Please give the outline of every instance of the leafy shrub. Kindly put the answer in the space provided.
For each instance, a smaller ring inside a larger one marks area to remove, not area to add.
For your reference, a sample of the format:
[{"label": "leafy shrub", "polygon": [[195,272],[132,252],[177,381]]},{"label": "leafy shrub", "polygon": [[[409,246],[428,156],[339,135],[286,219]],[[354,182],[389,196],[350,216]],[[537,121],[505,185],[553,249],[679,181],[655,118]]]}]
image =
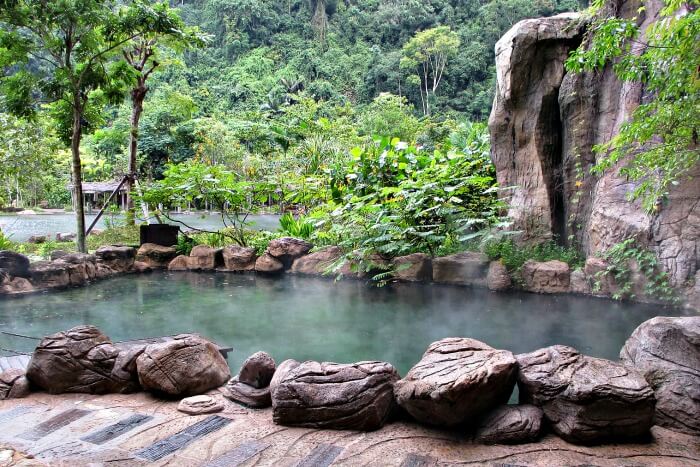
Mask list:
[{"label": "leafy shrub", "polygon": [[255,249],[257,255],[262,255],[267,248],[271,240],[282,237],[284,235],[280,233],[275,233],[267,231],[254,231],[249,233],[247,240],[247,245]]},{"label": "leafy shrub", "polygon": [[13,250],[15,246],[14,242],[11,241],[10,236],[6,235],[0,229],[0,250]]},{"label": "leafy shrub", "polygon": [[295,219],[291,213],[286,213],[279,218],[280,225],[280,231],[292,237],[306,239],[310,239],[314,231],[314,225],[306,220],[302,217]]},{"label": "leafy shrub", "polygon": [[179,235],[177,239],[177,243],[175,247],[176,251],[178,255],[182,255],[189,256],[192,250],[198,243],[195,238],[189,236],[183,235]]}]

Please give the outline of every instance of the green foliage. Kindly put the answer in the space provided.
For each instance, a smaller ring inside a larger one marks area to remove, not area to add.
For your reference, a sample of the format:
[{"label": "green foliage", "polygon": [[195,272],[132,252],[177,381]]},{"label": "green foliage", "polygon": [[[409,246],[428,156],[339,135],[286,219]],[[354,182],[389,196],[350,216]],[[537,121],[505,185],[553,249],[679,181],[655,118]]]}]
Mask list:
[{"label": "green foliage", "polygon": [[10,237],[0,230],[0,250],[14,250],[15,246]]},{"label": "green foliage", "polygon": [[567,263],[573,269],[583,266],[584,259],[581,254],[576,248],[560,246],[553,242],[548,242],[537,244],[522,244],[517,242],[512,238],[502,238],[502,239],[486,243],[484,250],[485,254],[492,260],[500,260],[509,271],[518,273],[526,261],[531,260],[540,262],[554,260],[558,260]]},{"label": "green foliage", "polygon": [[[656,211],[668,192],[669,186],[678,184],[700,160],[698,140],[700,112],[700,1],[666,0],[659,18],[650,25],[644,35],[640,30],[637,19],[597,18],[593,23],[589,40],[573,53],[565,65],[570,71],[598,70],[613,61],[613,71],[622,81],[642,83],[650,98],[635,109],[631,119],[623,124],[619,134],[606,143],[594,148],[601,158],[594,170],[600,172],[614,167],[622,162],[621,173],[637,183],[632,198],[641,197],[648,212]],[[638,13],[643,14],[645,8],[641,7]]]},{"label": "green foliage", "polygon": [[291,213],[285,213],[279,218],[281,232],[292,237],[306,239],[311,238],[314,230],[314,225],[302,217],[295,219]]},{"label": "green foliage", "polygon": [[189,256],[192,250],[198,243],[196,239],[191,236],[179,235],[177,239],[177,243],[175,247],[178,255],[182,255]]},{"label": "green foliage", "polygon": [[[129,246],[139,245],[140,237],[139,226],[122,225],[117,227],[107,228],[100,232],[92,234],[87,237],[87,243],[89,250],[93,251],[104,245],[131,245]],[[75,244],[71,242],[69,250],[75,249]],[[65,245],[61,245],[60,249],[67,249]]]},{"label": "green foliage", "polygon": [[649,297],[671,303],[677,302],[678,298],[670,284],[668,274],[662,270],[654,253],[646,249],[637,248],[635,239],[631,238],[614,245],[600,255],[608,264],[607,268],[595,274],[594,290],[600,290],[602,281],[608,277],[612,278],[616,287],[613,299],[635,299],[635,284],[632,270],[638,271],[645,278],[644,294]]},{"label": "green foliage", "polygon": [[267,231],[254,231],[252,232],[248,232],[247,245],[255,249],[258,256],[263,255],[271,240],[282,237],[284,235],[281,233],[275,233]]}]

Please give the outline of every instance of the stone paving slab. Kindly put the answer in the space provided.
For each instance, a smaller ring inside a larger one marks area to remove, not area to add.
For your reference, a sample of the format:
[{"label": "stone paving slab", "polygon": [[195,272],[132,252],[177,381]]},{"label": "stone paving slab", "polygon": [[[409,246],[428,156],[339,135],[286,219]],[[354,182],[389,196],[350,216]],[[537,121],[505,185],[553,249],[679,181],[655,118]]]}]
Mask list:
[{"label": "stone paving slab", "polygon": [[[550,434],[537,443],[514,446],[488,446],[471,443],[466,433],[429,428],[407,421],[396,421],[375,432],[336,431],[286,427],[273,424],[271,410],[248,409],[226,400],[217,391],[209,394],[222,399],[225,405],[224,411],[215,415],[189,416],[176,411],[177,401],[163,401],[146,394],[92,396],[84,394],[54,395],[35,393],[25,399],[0,401],[0,449],[14,450],[14,465],[33,466],[45,465],[75,467],[92,465],[121,466],[256,466],[357,466],[366,465],[418,467],[458,465],[517,466],[544,465],[578,466],[583,465],[610,466],[677,466],[700,465],[700,438],[677,433],[654,426],[650,444],[617,444],[595,447],[573,446]],[[162,456],[142,456],[148,449],[161,442],[173,448]],[[33,433],[43,424],[53,428],[34,441],[19,437],[24,433]],[[46,421],[61,419],[61,414],[80,414],[82,410],[88,413],[64,424]],[[183,433],[188,433],[186,442],[180,442]]]}]

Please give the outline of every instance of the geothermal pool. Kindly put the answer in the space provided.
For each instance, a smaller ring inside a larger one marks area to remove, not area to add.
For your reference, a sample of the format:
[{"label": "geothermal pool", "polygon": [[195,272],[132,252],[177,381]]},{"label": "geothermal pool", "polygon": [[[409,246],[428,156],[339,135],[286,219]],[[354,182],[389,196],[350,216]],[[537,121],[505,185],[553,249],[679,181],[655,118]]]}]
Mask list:
[{"label": "geothermal pool", "polygon": [[[547,296],[523,293],[494,293],[487,290],[434,285],[392,285],[379,288],[355,280],[333,281],[328,279],[291,276],[268,278],[227,273],[155,272],[148,275],[121,276],[96,283],[87,287],[0,300],[0,331],[39,337],[80,324],[95,324],[114,340],[126,340],[195,331],[221,344],[235,348],[228,360],[234,374],[246,357],[258,350],[268,351],[278,362],[287,358],[342,362],[381,360],[392,362],[403,375],[417,361],[431,342],[448,336],[473,337],[496,347],[519,353],[554,344],[568,344],[587,354],[616,360],[624,341],[640,323],[656,315],[677,315],[679,310],[575,296]],[[31,352],[36,345],[35,341],[0,334],[0,348]]]},{"label": "geothermal pool", "polygon": [[[0,229],[5,235],[9,235],[11,240],[19,242],[26,241],[31,235],[48,235],[52,238],[58,233],[72,233],[76,232],[75,214],[71,213],[52,213],[50,214],[31,214],[14,215],[4,214],[0,215]],[[212,230],[217,230],[224,227],[220,215],[202,214],[172,214],[172,218],[184,222],[191,227]],[[252,229],[276,231],[279,227],[279,216],[272,214],[262,214],[258,215],[250,215],[247,220]],[[106,220],[113,217],[106,213],[97,224],[95,228],[104,229]],[[90,226],[96,215],[86,215],[86,225]],[[118,221],[122,220],[122,216],[113,216]]]}]

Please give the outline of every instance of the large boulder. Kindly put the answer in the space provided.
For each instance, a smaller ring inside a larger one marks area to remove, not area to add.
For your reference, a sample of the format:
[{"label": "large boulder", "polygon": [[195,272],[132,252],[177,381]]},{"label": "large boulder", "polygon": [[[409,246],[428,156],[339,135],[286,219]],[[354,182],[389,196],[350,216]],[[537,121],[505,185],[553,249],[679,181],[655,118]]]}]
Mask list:
[{"label": "large boulder", "polygon": [[13,368],[0,373],[0,400],[27,397],[30,392],[30,387],[29,382],[25,375],[24,371],[19,369]]},{"label": "large boulder", "polygon": [[222,253],[222,249],[217,249],[203,245],[197,245],[191,250],[189,259],[188,261],[189,269],[196,270],[213,270],[223,263]]},{"label": "large boulder", "polygon": [[282,262],[284,269],[289,269],[294,261],[295,260],[307,254],[313,246],[312,244],[304,240],[290,237],[282,237],[284,238],[274,239],[269,243],[266,253]]},{"label": "large boulder", "polygon": [[67,264],[59,261],[39,261],[32,264],[30,268],[31,280],[35,287],[42,289],[49,288],[64,288],[70,286],[71,282]]},{"label": "large boulder", "polygon": [[691,317],[656,317],[643,323],[634,331],[621,350],[620,357],[624,364],[641,373],[653,389],[656,397],[655,423],[673,430],[700,436],[700,315]]},{"label": "large boulder", "polygon": [[577,444],[590,444],[609,441],[635,439],[647,434],[652,425],[655,399],[652,389],[641,374],[616,362],[582,355],[571,347],[557,345],[517,356],[519,368],[518,381],[521,403],[530,403],[542,408],[547,419],[556,433],[567,441]]},{"label": "large boulder", "polygon": [[336,246],[330,246],[319,251],[311,253],[296,259],[292,265],[291,272],[293,273],[311,275],[323,275],[329,273],[335,264],[343,255],[342,249]]},{"label": "large boulder", "polygon": [[83,325],[45,337],[40,342],[33,354],[26,372],[27,378],[35,385],[53,394],[72,392],[97,394],[134,392],[138,387],[135,372],[131,371],[134,355],[123,352],[113,345],[109,338],[94,326]]},{"label": "large boulder", "polygon": [[230,377],[230,373],[227,363],[215,345],[207,340],[197,335],[189,334],[182,334],[175,337],[170,341],[148,345],[136,360],[136,366],[140,383],[144,389],[176,396],[188,396],[201,394],[209,390],[222,386]]},{"label": "large boulder", "polygon": [[224,248],[222,252],[223,265],[223,270],[238,272],[255,270],[255,264],[257,257],[255,249],[250,247],[244,247],[236,245],[231,245]]},{"label": "large boulder", "polygon": [[394,405],[393,384],[400,378],[397,372],[391,364],[383,362],[362,362],[350,364],[324,363],[309,361],[295,365],[285,362],[279,367],[282,372],[278,379],[276,374],[271,384],[273,412],[273,419],[276,424],[318,428],[359,430],[368,431],[380,428],[388,418]]},{"label": "large boulder", "polygon": [[422,253],[416,253],[408,255],[394,258],[393,262],[394,271],[393,275],[395,279],[408,282],[428,282],[432,280],[433,271],[432,264],[432,260],[429,255]]},{"label": "large boulder", "polygon": [[418,421],[434,425],[451,426],[463,423],[474,423],[485,413],[508,400],[514,388],[516,373],[516,361],[511,351],[497,350],[477,340],[466,338],[445,338],[430,345],[420,361],[408,372],[406,376],[395,384],[394,391],[397,403]]},{"label": "large boulder", "polygon": [[138,250],[135,259],[135,261],[144,263],[153,269],[167,268],[170,262],[177,256],[177,252],[175,248],[171,246],[164,246],[152,243],[144,243]]},{"label": "large boulder", "polygon": [[442,283],[460,285],[465,285],[486,286],[489,266],[489,260],[485,255],[478,253],[468,252],[442,257],[432,259],[433,277],[433,281],[437,283]]},{"label": "large boulder", "polygon": [[504,405],[489,413],[480,423],[475,435],[476,441],[486,444],[515,444],[532,442],[538,439],[542,432],[543,411],[538,407],[531,405]]},{"label": "large boulder", "polygon": [[257,258],[255,265],[255,271],[258,272],[268,274],[278,274],[283,272],[285,268],[283,262],[269,254],[270,253],[266,253],[261,256]]},{"label": "large boulder", "polygon": [[270,355],[264,352],[256,352],[246,359],[242,365],[238,377],[239,381],[255,388],[263,388],[269,386],[271,380],[275,372],[275,361]]},{"label": "large boulder", "polygon": [[18,277],[29,278],[30,276],[29,270],[30,266],[30,261],[26,256],[10,251],[0,251],[0,269],[2,269],[11,276]]},{"label": "large boulder", "polygon": [[569,292],[570,286],[570,269],[568,264],[561,261],[555,260],[544,262],[538,262],[530,260],[522,266],[522,277],[526,289],[532,292],[543,293],[565,293]]},{"label": "large boulder", "polygon": [[107,266],[115,272],[125,272],[130,270],[135,260],[136,251],[133,247],[113,245],[111,246],[105,246],[101,247],[95,252],[98,262]]}]

